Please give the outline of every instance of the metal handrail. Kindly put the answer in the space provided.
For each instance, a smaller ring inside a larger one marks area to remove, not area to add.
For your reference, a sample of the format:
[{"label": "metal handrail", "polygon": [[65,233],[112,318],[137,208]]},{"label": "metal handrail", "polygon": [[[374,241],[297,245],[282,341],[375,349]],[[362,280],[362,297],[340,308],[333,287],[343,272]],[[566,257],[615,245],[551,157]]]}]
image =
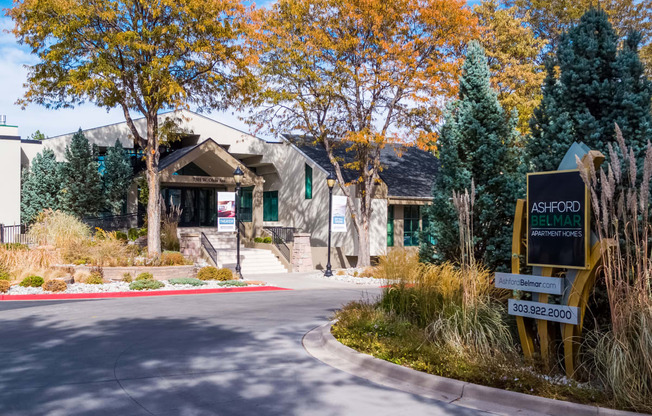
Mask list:
[{"label": "metal handrail", "polygon": [[291,261],[291,253],[289,248],[287,244],[289,242],[293,242],[294,228],[290,227],[262,227],[264,229],[272,234],[272,242],[283,256],[289,264]]},{"label": "metal handrail", "polygon": [[204,232],[201,232],[201,244],[208,254],[213,261],[216,266],[218,265],[217,256],[217,252],[216,250],[210,241],[207,237]]},{"label": "metal handrail", "polygon": [[0,243],[18,243],[27,244],[29,243],[28,238],[26,234],[27,230],[27,224],[22,224],[8,225],[0,224]]}]

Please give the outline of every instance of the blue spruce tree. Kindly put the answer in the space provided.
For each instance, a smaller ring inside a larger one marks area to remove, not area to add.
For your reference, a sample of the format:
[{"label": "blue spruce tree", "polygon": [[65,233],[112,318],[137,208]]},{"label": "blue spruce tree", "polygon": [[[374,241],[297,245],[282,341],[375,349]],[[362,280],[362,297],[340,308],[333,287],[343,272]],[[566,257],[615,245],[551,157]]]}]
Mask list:
[{"label": "blue spruce tree", "polygon": [[74,134],[70,143],[65,150],[66,161],[60,165],[61,190],[59,194],[59,201],[62,210],[76,215],[80,217],[97,215],[103,208],[103,192],[101,178],[99,173],[96,150],[91,146],[81,130]]},{"label": "blue spruce tree", "polygon": [[521,150],[517,144],[518,138],[515,113],[507,117],[497,98],[497,93],[490,88],[490,75],[484,50],[476,41],[469,45],[460,80],[459,98],[451,107],[439,138],[439,150],[440,168],[433,187],[433,204],[428,212],[430,227],[428,233],[434,238],[434,246],[427,242],[422,245],[420,252],[422,260],[438,262],[459,260],[459,238],[457,216],[450,200],[454,191],[470,190],[472,178],[476,187],[476,201],[474,211],[475,257],[492,269],[503,269],[509,264],[511,256],[511,227],[516,199],[523,196],[524,175],[520,170],[522,159]]},{"label": "blue spruce tree", "polygon": [[21,221],[24,223],[32,222],[39,213],[48,208],[54,210],[59,209],[58,195],[60,190],[61,183],[59,175],[59,162],[57,162],[53,151],[49,149],[45,149],[32,160],[30,168],[23,171],[21,198]]},{"label": "blue spruce tree", "polygon": [[647,142],[651,139],[650,84],[645,77],[638,53],[639,36],[633,33],[628,36],[622,48],[618,50],[619,40],[609,21],[606,13],[600,9],[592,8],[583,15],[578,24],[562,36],[556,54],[559,76],[555,77],[555,70],[552,63],[548,63],[548,75],[543,87],[543,98],[530,123],[532,133],[528,139],[526,147],[531,169],[538,171],[555,170],[566,152],[573,142],[583,142],[589,147],[600,151],[607,155],[607,143],[615,141],[615,122],[619,125],[625,137],[641,156]]},{"label": "blue spruce tree", "polygon": [[106,208],[114,214],[119,214],[121,211],[127,196],[128,189],[131,183],[132,177],[132,170],[127,153],[122,146],[119,140],[116,140],[115,145],[107,149],[104,166],[105,168],[103,176],[104,189]]}]

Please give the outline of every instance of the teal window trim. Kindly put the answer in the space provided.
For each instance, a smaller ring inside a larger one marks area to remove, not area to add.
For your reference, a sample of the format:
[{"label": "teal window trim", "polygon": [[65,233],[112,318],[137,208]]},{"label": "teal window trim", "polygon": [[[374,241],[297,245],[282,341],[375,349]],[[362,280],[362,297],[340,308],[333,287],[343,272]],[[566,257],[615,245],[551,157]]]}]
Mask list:
[{"label": "teal window trim", "polygon": [[407,206],[407,205],[403,207],[404,211],[404,247],[414,246],[418,246],[419,244],[420,216],[420,206]]},{"label": "teal window trim", "polygon": [[305,199],[312,199],[312,187],[313,171],[311,167],[307,164],[305,164]]},{"label": "teal window trim", "polygon": [[263,221],[278,221],[278,191],[267,191],[263,193]]},{"label": "teal window trim", "polygon": [[394,205],[389,205],[388,208],[388,213],[387,218],[388,216],[387,225],[387,246],[389,247],[393,247],[394,245]]}]

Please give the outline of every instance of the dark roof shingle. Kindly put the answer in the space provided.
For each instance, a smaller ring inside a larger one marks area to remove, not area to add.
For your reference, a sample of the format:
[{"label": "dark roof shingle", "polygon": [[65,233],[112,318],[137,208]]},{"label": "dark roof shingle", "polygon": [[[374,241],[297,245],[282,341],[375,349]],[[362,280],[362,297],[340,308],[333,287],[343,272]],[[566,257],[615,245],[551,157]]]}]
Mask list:
[{"label": "dark roof shingle", "polygon": [[[381,150],[381,157],[382,171],[378,174],[388,187],[388,195],[392,197],[409,197],[426,198],[432,196],[432,185],[439,166],[439,160],[432,154],[415,147],[402,147],[400,152],[396,152],[393,147],[388,146]],[[328,171],[332,170],[326,150],[319,145],[292,140],[300,150],[316,163]],[[349,182],[357,178],[357,172],[350,170],[343,170],[344,179]],[[348,154],[342,149],[337,150],[335,156],[346,161],[352,161],[352,155]]]}]

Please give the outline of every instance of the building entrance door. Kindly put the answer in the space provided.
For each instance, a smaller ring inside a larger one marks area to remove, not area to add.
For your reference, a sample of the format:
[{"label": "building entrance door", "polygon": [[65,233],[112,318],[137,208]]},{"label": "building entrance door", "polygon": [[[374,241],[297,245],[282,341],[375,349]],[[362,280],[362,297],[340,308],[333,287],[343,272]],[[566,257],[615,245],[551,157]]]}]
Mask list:
[{"label": "building entrance door", "polygon": [[196,227],[198,226],[215,227],[217,222],[217,188],[191,188],[164,188],[161,192],[166,208],[169,209],[171,203],[179,206],[182,210],[181,216],[179,220],[179,226],[184,227]]}]

